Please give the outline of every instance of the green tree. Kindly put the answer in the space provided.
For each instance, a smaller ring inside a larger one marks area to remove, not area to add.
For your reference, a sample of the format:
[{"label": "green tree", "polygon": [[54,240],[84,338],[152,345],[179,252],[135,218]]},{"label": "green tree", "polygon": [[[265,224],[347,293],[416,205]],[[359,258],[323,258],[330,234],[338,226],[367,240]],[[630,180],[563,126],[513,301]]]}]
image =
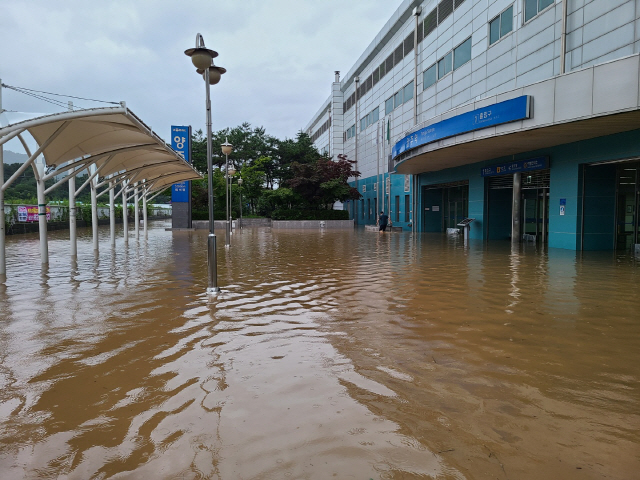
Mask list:
[{"label": "green tree", "polygon": [[357,200],[362,196],[357,190],[348,184],[348,178],[360,177],[360,172],[353,170],[354,161],[349,161],[345,155],[339,155],[336,162],[323,157],[318,158],[313,162],[305,164],[294,162],[291,166],[292,179],[287,180],[286,184],[307,203],[308,208],[315,209],[331,209],[335,201]]}]

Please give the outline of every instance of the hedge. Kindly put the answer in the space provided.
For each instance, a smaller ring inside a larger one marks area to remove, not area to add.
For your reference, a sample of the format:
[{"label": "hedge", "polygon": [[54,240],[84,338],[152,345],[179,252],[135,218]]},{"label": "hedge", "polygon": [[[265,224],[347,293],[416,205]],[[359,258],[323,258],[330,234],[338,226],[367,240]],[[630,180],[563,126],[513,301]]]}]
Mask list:
[{"label": "hedge", "polygon": [[349,220],[349,212],[345,210],[301,210],[277,209],[273,211],[271,218],[274,220]]}]

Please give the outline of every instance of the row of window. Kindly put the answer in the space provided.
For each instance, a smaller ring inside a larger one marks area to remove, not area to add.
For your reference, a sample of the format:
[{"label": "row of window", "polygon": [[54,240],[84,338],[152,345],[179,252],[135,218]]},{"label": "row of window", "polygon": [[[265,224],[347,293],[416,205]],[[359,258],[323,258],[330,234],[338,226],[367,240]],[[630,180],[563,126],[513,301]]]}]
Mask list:
[{"label": "row of window", "polygon": [[513,5],[512,5],[491,21],[489,25],[489,45],[493,44],[513,30]]},{"label": "row of window", "polygon": [[[407,55],[415,48],[414,35],[413,30],[398,47],[363,81],[357,89],[343,104],[343,112],[347,112],[355,103],[355,102],[369,91]],[[419,23],[418,30],[418,44],[455,10],[466,0],[442,0],[433,11],[426,16],[424,21]]]},{"label": "row of window", "polygon": [[[423,72],[423,90],[433,85],[440,79],[471,60],[471,53],[472,41],[470,37],[445,55]],[[413,31],[395,50],[358,88],[343,104],[344,112],[354,106],[357,100],[365,94],[375,85],[414,48]],[[465,1],[463,0],[442,0],[425,18],[418,26],[418,42],[420,42]],[[489,44],[491,45],[513,31],[513,4],[489,22]],[[413,98],[413,81],[385,101],[385,115],[391,113],[394,109]],[[525,22],[529,20],[554,3],[555,0],[524,0]],[[361,131],[377,121],[367,117],[361,119]],[[345,134],[345,139],[355,136],[355,130],[351,136]]]},{"label": "row of window", "polygon": [[346,130],[343,134],[343,140],[345,141],[348,139],[355,137],[356,131],[356,127],[354,123],[353,125]]},{"label": "row of window", "polygon": [[553,4],[555,0],[524,0],[525,22],[537,15],[540,12],[545,9],[549,6]]},{"label": "row of window", "polygon": [[412,81],[399,90],[385,101],[385,115],[387,115],[393,111],[396,108],[412,99],[413,99],[414,87],[414,82]]},{"label": "row of window", "polygon": [[314,142],[324,133],[330,128],[331,124],[331,117],[329,117],[329,119],[325,122],[322,125],[311,137],[312,142]]},{"label": "row of window", "polygon": [[420,42],[436,29],[436,27],[440,24],[453,13],[454,9],[456,9],[466,0],[441,0],[438,4],[430,13],[426,15],[423,21],[418,25],[418,41]]},{"label": "row of window", "polygon": [[[378,214],[378,199],[373,197],[373,203],[369,197],[366,201],[366,210],[365,207],[365,199],[360,199],[361,211],[360,216],[361,214],[362,219],[374,220]],[[405,195],[404,222],[410,222],[410,195]],[[400,196],[395,195],[395,211],[391,213],[394,214],[394,222],[400,222]],[[348,209],[351,210],[351,205],[348,205]]]},{"label": "row of window", "polygon": [[452,71],[455,70],[466,63],[471,60],[471,51],[472,43],[471,36],[451,51],[450,51],[435,63],[428,68],[423,73],[423,90],[433,85],[440,79]]},{"label": "row of window", "polygon": [[364,131],[367,127],[375,123],[379,120],[379,109],[377,106],[375,109],[370,112],[360,120],[361,122],[360,131]]}]

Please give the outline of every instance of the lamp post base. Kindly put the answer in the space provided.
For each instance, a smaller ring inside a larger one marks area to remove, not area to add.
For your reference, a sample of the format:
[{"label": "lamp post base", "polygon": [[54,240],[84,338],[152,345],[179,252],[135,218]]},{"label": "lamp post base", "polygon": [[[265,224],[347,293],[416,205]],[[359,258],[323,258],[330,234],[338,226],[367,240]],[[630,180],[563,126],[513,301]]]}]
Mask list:
[{"label": "lamp post base", "polygon": [[217,261],[216,242],[216,238],[215,234],[211,233],[208,236],[208,285],[207,292],[220,292],[217,284]]}]

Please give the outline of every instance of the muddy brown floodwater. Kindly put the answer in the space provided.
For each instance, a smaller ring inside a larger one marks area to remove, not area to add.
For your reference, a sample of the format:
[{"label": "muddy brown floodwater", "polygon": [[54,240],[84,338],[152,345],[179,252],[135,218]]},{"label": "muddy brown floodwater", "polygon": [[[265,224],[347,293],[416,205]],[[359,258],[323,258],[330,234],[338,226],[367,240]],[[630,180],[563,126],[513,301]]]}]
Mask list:
[{"label": "muddy brown floodwater", "polygon": [[120,237],[115,254],[109,247],[108,230],[101,230],[101,257],[95,261],[88,232],[81,234],[77,265],[70,265],[66,232],[52,232],[50,267],[40,271],[37,237],[9,237],[8,278],[0,290],[0,479],[376,479],[640,479],[640,262],[614,253],[541,252],[531,245],[512,251],[508,244],[469,245],[437,235],[379,234],[361,231],[277,231],[250,228],[234,236],[230,250],[219,249],[219,280],[225,291],[213,303],[206,302],[206,232],[165,232],[161,221],[150,230],[148,241],[131,239],[127,250]]}]

